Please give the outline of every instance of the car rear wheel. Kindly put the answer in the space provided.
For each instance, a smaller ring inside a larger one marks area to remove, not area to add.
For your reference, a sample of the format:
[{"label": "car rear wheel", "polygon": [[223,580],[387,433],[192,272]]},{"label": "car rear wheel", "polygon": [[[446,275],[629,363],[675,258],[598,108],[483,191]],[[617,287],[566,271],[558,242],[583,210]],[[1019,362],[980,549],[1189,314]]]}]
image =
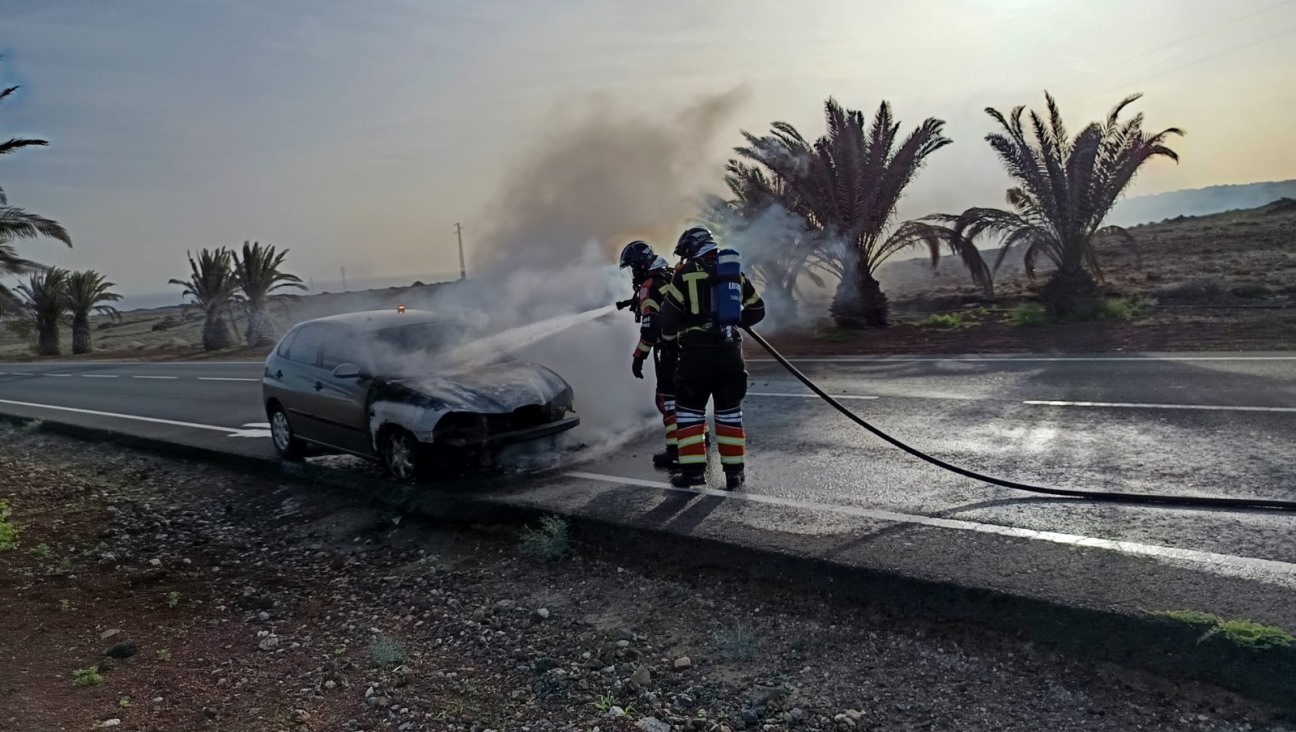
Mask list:
[{"label": "car rear wheel", "polygon": [[381,454],[384,466],[391,477],[401,481],[410,481],[418,476],[420,464],[419,455],[420,445],[410,433],[399,429],[393,429],[385,433],[381,443]]},{"label": "car rear wheel", "polygon": [[278,454],[285,459],[295,461],[301,460],[305,453],[305,443],[296,438],[287,414],[281,405],[275,404],[269,409],[269,418],[272,440]]}]

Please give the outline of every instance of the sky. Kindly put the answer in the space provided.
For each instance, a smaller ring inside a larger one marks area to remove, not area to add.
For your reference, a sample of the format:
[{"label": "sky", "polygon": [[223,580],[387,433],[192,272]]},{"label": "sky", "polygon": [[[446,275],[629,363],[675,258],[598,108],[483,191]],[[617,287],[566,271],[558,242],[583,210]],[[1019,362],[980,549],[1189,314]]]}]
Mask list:
[{"label": "sky", "polygon": [[[793,123],[808,137],[820,135],[825,98],[871,112],[886,98],[907,129],[931,115],[945,120],[954,145],[936,153],[901,205],[902,217],[1000,203],[1007,180],[982,137],[993,128],[984,107],[1042,106],[1044,89],[1054,92],[1072,129],[1099,116],[1128,93],[1142,92],[1148,127],[1183,126],[1189,135],[1175,144],[1182,164],[1159,161],[1144,171],[1129,194],[1296,177],[1296,145],[1289,131],[1296,103],[1296,0],[853,0],[661,2],[422,0],[113,0],[0,0],[0,82],[24,87],[0,108],[0,136],[35,135],[52,144],[0,160],[0,181],[13,203],[66,224],[76,248],[46,241],[21,244],[24,255],[51,264],[100,270],[128,294],[166,292],[168,278],[185,276],[185,251],[257,240],[290,249],[290,269],[328,290],[343,266],[352,280],[401,282],[459,270],[454,225],[462,222],[469,267],[500,255],[490,242],[526,246],[515,219],[505,226],[522,185],[539,198],[582,195],[606,178],[633,179],[645,155],[625,154],[626,143],[605,146],[601,167],[568,167],[561,153],[600,116],[653,122],[655,135],[680,123],[682,112],[716,97],[727,100],[718,117],[695,130],[668,186],[719,192],[720,167],[744,129],[763,133],[775,119]],[[562,187],[584,169],[594,178],[571,190]],[[579,217],[579,204],[560,209]]]}]

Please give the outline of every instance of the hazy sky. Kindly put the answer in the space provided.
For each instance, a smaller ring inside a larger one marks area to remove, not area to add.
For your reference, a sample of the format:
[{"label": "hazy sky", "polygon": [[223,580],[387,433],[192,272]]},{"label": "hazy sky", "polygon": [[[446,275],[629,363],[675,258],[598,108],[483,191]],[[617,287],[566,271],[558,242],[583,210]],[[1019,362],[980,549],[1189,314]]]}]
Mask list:
[{"label": "hazy sky", "polygon": [[77,242],[72,252],[53,242],[23,244],[25,254],[53,264],[101,269],[126,292],[159,292],[185,271],[184,250],[256,239],[291,248],[294,270],[320,281],[334,279],[341,264],[355,277],[457,271],[453,224],[462,220],[469,249],[497,216],[511,171],[534,154],[554,119],[592,92],[609,94],[622,114],[665,119],[700,98],[744,88],[744,101],[708,147],[720,161],[744,129],[763,132],[774,119],[794,122],[808,137],[820,134],[821,104],[828,95],[869,112],[888,98],[907,128],[929,115],[946,119],[954,145],[937,153],[903,205],[909,216],[1000,201],[1006,181],[981,137],[990,129],[984,106],[1041,105],[1043,88],[1054,91],[1073,130],[1134,90],[1147,93],[1140,105],[1152,127],[1183,126],[1182,165],[1156,164],[1139,178],[1133,193],[1296,177],[1296,147],[1289,128],[1296,117],[1296,2],[1289,0],[843,0],[839,2],[680,2],[341,0],[114,1],[0,0],[0,81],[25,85],[0,111],[0,135],[36,134],[53,143],[0,161],[0,180],[14,204],[63,221]]}]

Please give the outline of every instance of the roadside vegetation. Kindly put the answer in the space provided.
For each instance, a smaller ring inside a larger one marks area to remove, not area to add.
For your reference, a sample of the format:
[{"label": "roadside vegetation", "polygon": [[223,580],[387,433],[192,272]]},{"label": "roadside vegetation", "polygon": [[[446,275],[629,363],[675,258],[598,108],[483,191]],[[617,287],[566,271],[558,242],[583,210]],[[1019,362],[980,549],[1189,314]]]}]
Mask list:
[{"label": "roadside vegetation", "polygon": [[1199,611],[1179,610],[1156,612],[1155,615],[1186,624],[1204,631],[1197,642],[1202,642],[1217,636],[1238,646],[1258,651],[1296,646],[1296,638],[1286,631],[1275,626],[1260,624],[1248,620],[1234,619],[1226,619],[1214,614]]}]

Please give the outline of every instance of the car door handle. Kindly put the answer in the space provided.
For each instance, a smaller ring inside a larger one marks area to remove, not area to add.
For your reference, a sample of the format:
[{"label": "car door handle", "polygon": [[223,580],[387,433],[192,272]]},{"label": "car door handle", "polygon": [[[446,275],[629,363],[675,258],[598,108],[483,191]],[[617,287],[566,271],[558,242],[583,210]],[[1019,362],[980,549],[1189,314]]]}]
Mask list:
[{"label": "car door handle", "polygon": [[319,391],[321,390],[325,387],[324,386],[321,382],[317,381],[314,384],[315,391]]},{"label": "car door handle", "polygon": [[277,370],[275,373],[275,378],[278,380],[282,380],[283,376],[283,374],[282,370]]}]

